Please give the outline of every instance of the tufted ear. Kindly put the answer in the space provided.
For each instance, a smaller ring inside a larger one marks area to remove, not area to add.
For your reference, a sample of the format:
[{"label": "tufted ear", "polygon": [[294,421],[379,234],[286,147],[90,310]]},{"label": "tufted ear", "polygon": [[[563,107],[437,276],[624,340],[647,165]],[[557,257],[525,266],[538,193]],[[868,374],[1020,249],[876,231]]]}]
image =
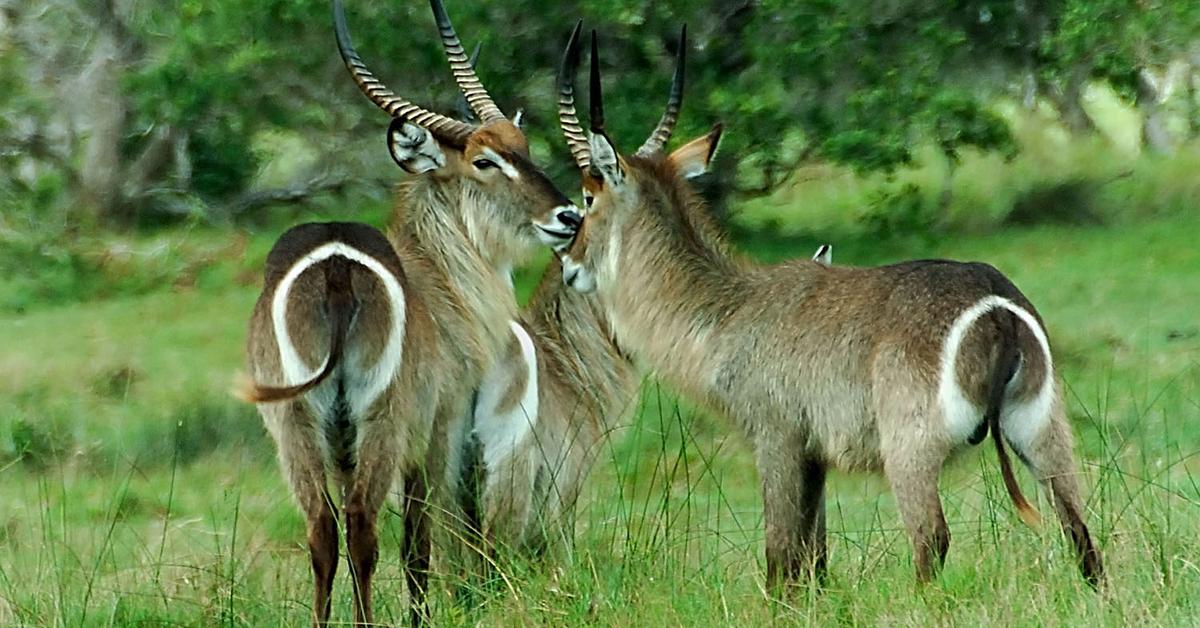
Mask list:
[{"label": "tufted ear", "polygon": [[694,178],[707,172],[710,163],[716,152],[724,127],[718,122],[708,134],[691,141],[672,152],[668,159],[681,176],[688,179]]},{"label": "tufted ear", "polygon": [[620,185],[623,181],[624,175],[619,155],[614,145],[604,132],[592,132],[589,141],[591,161],[590,167],[594,176],[599,177],[606,185]]},{"label": "tufted ear", "polygon": [[446,159],[443,149],[428,130],[399,118],[393,118],[389,126],[387,135],[389,152],[399,166],[411,174],[419,174],[437,169],[445,165]]}]

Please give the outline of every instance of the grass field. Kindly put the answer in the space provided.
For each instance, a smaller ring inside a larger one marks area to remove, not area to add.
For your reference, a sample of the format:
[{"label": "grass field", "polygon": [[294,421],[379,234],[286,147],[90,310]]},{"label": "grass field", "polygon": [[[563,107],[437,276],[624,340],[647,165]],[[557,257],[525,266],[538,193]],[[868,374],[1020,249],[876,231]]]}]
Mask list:
[{"label": "grass field", "polygon": [[[467,606],[456,605],[442,592],[433,599],[439,625],[740,625],[801,622],[823,625],[1194,625],[1200,622],[1200,252],[1200,215],[1181,213],[1114,226],[1040,226],[1008,229],[992,235],[834,241],[836,263],[863,265],[924,256],[985,260],[1009,274],[1043,312],[1070,398],[1070,411],[1084,465],[1089,522],[1104,551],[1110,577],[1104,592],[1093,594],[1076,574],[1068,547],[1053,524],[1032,531],[1020,525],[1003,493],[991,447],[969,452],[952,463],[941,481],[953,538],[946,570],[931,587],[914,585],[909,548],[887,487],[876,477],[834,475],[829,492],[831,576],[826,588],[771,602],[763,592],[761,503],[748,449],[728,424],[695,413],[658,385],[647,384],[632,424],[609,441],[581,506],[574,553],[546,564],[514,561]],[[227,396],[231,375],[241,365],[245,323],[258,289],[258,270],[277,230],[243,234],[197,227],[122,241],[97,241],[102,270],[117,277],[131,267],[154,269],[137,282],[88,277],[77,280],[97,287],[85,300],[46,297],[14,274],[0,289],[0,442],[0,625],[295,625],[308,621],[311,586],[302,520],[286,492],[256,412]],[[385,518],[376,601],[380,620],[397,624],[405,618],[397,516]],[[741,246],[764,260],[809,255],[819,240],[742,237]],[[335,594],[334,619],[350,619],[348,571],[342,564]],[[518,283],[526,291],[537,272],[526,272]]]}]

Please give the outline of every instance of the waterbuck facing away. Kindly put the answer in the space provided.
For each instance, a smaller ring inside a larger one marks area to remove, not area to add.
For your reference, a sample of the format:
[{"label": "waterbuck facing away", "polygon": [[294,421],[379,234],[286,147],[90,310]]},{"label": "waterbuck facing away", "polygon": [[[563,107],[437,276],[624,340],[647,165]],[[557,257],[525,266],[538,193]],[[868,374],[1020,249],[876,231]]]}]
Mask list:
[{"label": "waterbuck facing away", "polygon": [[[620,155],[605,132],[596,45],[593,32],[590,137],[579,126],[570,97],[559,102],[565,135],[584,175],[586,218],[563,262],[565,283],[583,292],[596,291],[617,342],[688,395],[739,426],[752,445],[763,488],[768,583],[794,580],[810,569],[823,574],[826,562],[824,488],[827,469],[884,471],[912,542],[917,578],[927,581],[943,563],[950,540],[936,485],[948,455],[993,433],[1005,485],[1023,520],[1032,523],[1038,516],[1019,491],[1004,447],[1005,440],[1049,490],[1063,528],[1073,542],[1082,573],[1093,586],[1102,579],[1102,561],[1084,523],[1069,426],[1044,327],[1034,307],[1008,279],[989,265],[933,260],[862,269],[827,265],[806,259],[766,267],[733,255],[694,223],[700,201],[685,179],[706,169],[720,136],[720,127],[667,155],[662,152],[679,109],[676,98],[650,139],[633,156]],[[578,38],[572,38],[567,57],[578,59]]]},{"label": "waterbuck facing away", "polygon": [[387,140],[394,160],[416,177],[401,188],[388,238],[367,226],[343,223],[302,225],[282,236],[268,258],[264,288],[250,322],[248,348],[251,382],[244,382],[240,396],[257,404],[275,441],[285,476],[306,517],[314,581],[314,622],[327,622],[338,557],[338,528],[326,477],[332,474],[340,490],[355,597],[355,622],[372,622],[370,582],[377,558],[376,516],[389,493],[403,494],[405,529],[403,553],[414,623],[422,619],[430,555],[430,502],[445,500],[457,480],[455,439],[485,369],[501,356],[516,309],[508,269],[541,241],[558,247],[570,240],[580,220],[572,203],[531,163],[523,133],[500,113],[471,70],[440,1],[430,0],[457,83],[481,121],[478,128],[423,109],[393,94],[366,69],[351,45],[340,1],[333,1],[337,45],[352,76],[369,98],[393,117]]}]

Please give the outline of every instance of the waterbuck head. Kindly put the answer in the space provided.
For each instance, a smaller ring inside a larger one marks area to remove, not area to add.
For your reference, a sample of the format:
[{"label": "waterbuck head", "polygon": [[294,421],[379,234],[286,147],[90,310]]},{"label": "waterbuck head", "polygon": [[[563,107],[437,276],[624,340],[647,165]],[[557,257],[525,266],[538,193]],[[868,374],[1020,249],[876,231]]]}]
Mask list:
[{"label": "waterbuck head", "polygon": [[[594,30],[591,37],[590,112],[590,133],[585,134],[578,119],[574,103],[574,79],[579,64],[581,24],[577,24],[566,49],[559,75],[559,118],[565,137],[582,177],[585,220],[563,260],[563,277],[566,284],[581,292],[589,292],[617,281],[620,248],[627,233],[665,231],[669,235],[694,239],[699,250],[712,246],[715,229],[703,222],[709,219],[699,198],[687,180],[705,172],[713,156],[721,134],[720,126],[668,154],[664,152],[678,118],[682,101],[686,51],[686,25],[681,32],[676,67],[666,108],[657,126],[637,151],[631,155],[621,155],[605,130],[597,40]],[[643,242],[654,242],[651,234]]]},{"label": "waterbuck head", "polygon": [[339,51],[356,84],[369,99],[393,117],[387,133],[389,151],[396,163],[409,173],[457,183],[462,192],[451,204],[462,205],[463,219],[472,231],[499,234],[501,240],[532,246],[537,241],[558,249],[570,242],[581,221],[576,207],[531,160],[528,143],[520,127],[501,112],[480,82],[440,0],[429,0],[455,80],[479,124],[467,123],[427,110],[395,94],[368,70],[351,43],[341,0],[333,0],[335,32]]}]

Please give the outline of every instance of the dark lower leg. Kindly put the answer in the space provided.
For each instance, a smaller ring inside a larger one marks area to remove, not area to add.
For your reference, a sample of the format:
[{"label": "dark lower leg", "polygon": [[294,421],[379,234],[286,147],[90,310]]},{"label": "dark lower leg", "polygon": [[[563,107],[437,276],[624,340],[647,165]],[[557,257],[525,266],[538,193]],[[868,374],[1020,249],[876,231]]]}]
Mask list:
[{"label": "dark lower leg", "polygon": [[825,471],[822,465],[814,461],[788,458],[784,456],[775,459],[772,468],[760,465],[764,478],[764,515],[766,530],[767,581],[770,588],[777,589],[782,585],[795,582],[811,574],[823,575],[826,562],[824,530],[824,491]]},{"label": "dark lower leg", "polygon": [[426,596],[431,549],[430,518],[428,502],[429,496],[423,472],[417,471],[406,476],[405,487],[403,557],[405,564],[405,573],[409,593],[412,622],[414,626],[422,624],[427,617]]},{"label": "dark lower leg", "polygon": [[329,620],[331,608],[331,593],[338,560],[338,532],[336,518],[327,492],[323,501],[323,506],[316,509],[315,516],[310,516],[308,523],[308,543],[314,580],[314,592],[313,603],[314,625],[322,625]]},{"label": "dark lower leg", "polygon": [[1066,475],[1050,479],[1049,483],[1054,499],[1056,511],[1064,532],[1073,544],[1079,568],[1090,586],[1097,588],[1102,580],[1104,570],[1101,554],[1095,546],[1082,516],[1082,505],[1078,493],[1078,487],[1073,477]]},{"label": "dark lower leg", "polygon": [[1024,445],[1019,451],[1022,459],[1037,476],[1045,488],[1050,491],[1062,529],[1072,543],[1081,573],[1093,588],[1099,587],[1104,571],[1101,554],[1094,544],[1083,518],[1083,503],[1076,474],[1077,466],[1073,453],[1073,441],[1071,431],[1063,410],[1062,399],[1057,399],[1050,422],[1032,442]]},{"label": "dark lower leg", "polygon": [[826,572],[827,556],[825,510],[825,497],[824,492],[826,472],[823,465],[815,461],[808,461],[802,469],[801,493],[801,557],[803,561],[799,567],[812,573],[819,579],[823,579]]},{"label": "dark lower leg", "polygon": [[370,624],[373,620],[371,601],[371,581],[378,554],[378,542],[376,528],[377,510],[366,508],[364,504],[353,501],[346,506],[346,526],[347,544],[353,580],[353,588],[355,604],[354,613],[355,624]]}]

